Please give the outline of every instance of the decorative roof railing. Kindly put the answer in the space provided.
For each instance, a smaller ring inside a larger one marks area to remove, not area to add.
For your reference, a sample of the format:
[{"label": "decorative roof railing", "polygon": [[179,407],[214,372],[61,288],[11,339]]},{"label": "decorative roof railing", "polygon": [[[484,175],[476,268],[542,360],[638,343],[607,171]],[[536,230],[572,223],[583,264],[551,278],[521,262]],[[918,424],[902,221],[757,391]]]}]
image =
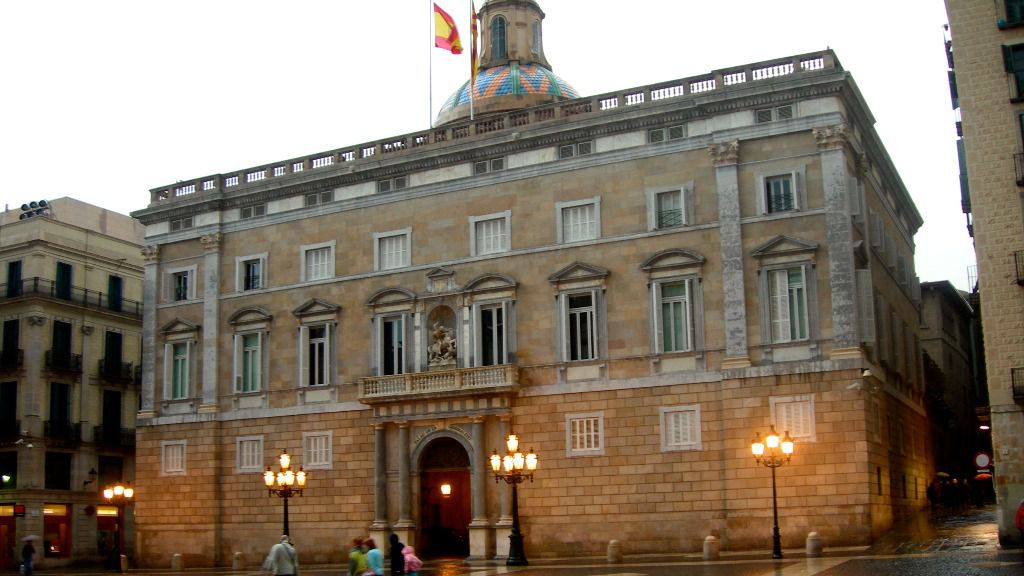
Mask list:
[{"label": "decorative roof railing", "polygon": [[755,82],[768,82],[800,74],[814,74],[842,69],[831,49],[823,51],[717,70],[706,74],[603,94],[486,116],[475,120],[464,120],[422,131],[245,169],[225,174],[217,174],[151,189],[151,205],[249,185],[258,185],[267,181],[347,163],[359,164],[368,158],[377,163],[383,158],[408,153],[430,145],[449,143],[480,135],[492,134],[570,117],[584,117],[609,113],[616,109],[671,99],[701,96]]}]

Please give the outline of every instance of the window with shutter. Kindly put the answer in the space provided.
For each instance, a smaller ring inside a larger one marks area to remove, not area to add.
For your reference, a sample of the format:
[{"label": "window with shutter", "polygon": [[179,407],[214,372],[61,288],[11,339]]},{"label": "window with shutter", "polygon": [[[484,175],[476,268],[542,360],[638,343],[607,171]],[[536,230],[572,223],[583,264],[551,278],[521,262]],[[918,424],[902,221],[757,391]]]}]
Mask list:
[{"label": "window with shutter", "polygon": [[701,450],[700,419],[700,405],[660,407],[662,438],[662,451]]},{"label": "window with shutter", "polygon": [[770,397],[771,417],[777,431],[781,434],[788,432],[792,438],[807,441],[815,441],[814,402],[814,395],[800,395],[796,396]]},{"label": "window with shutter", "polygon": [[566,414],[566,436],[567,456],[571,457],[600,455],[604,453],[604,430],[603,413],[598,412],[582,414]]}]

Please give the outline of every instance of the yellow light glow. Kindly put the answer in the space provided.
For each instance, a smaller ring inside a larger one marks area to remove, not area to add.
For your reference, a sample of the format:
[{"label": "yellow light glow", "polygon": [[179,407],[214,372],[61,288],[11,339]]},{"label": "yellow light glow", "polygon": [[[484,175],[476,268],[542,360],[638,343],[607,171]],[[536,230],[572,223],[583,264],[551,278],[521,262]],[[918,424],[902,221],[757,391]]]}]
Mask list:
[{"label": "yellow light glow", "polygon": [[513,457],[510,455],[506,455],[503,459],[503,467],[506,472],[511,472],[513,469]]},{"label": "yellow light glow", "polygon": [[118,517],[118,508],[113,506],[96,506],[96,516],[101,517]]},{"label": "yellow light glow", "polygon": [[513,456],[513,466],[515,470],[520,471],[524,468],[525,462],[525,458],[523,454],[519,452],[515,452]]},{"label": "yellow light glow", "polygon": [[531,447],[530,452],[526,456],[526,467],[529,472],[532,472],[536,470],[538,463],[538,458]]},{"label": "yellow light glow", "polygon": [[447,497],[451,495],[452,490],[452,486],[448,483],[444,483],[440,485],[440,489],[442,496]]},{"label": "yellow light glow", "polygon": [[774,431],[774,426],[772,426],[768,435],[766,438],[766,444],[767,448],[772,449],[777,449],[779,446],[779,438],[778,434]]},{"label": "yellow light glow", "polygon": [[781,444],[782,452],[787,455],[791,455],[794,450],[794,444],[792,439],[789,435],[787,430]]},{"label": "yellow light glow", "polygon": [[276,475],[276,481],[278,486],[285,486],[285,473],[283,472],[278,472]]},{"label": "yellow light glow", "polygon": [[124,492],[124,498],[129,499],[133,498],[134,494],[134,489],[129,486],[130,487],[125,487]]},{"label": "yellow light glow", "polygon": [[513,433],[508,435],[506,443],[507,445],[508,452],[514,453],[518,450],[519,440],[516,434]]},{"label": "yellow light glow", "polygon": [[501,468],[501,458],[495,450],[490,457],[490,464],[493,472],[496,473],[500,472]]},{"label": "yellow light glow", "polygon": [[291,460],[290,455],[286,454],[288,453],[284,449],[279,457],[280,468],[285,471],[289,469]]},{"label": "yellow light glow", "polygon": [[0,517],[14,517],[14,505],[0,505]]},{"label": "yellow light glow", "polygon": [[272,470],[268,467],[266,471],[264,472],[263,476],[265,484],[268,488],[273,487],[275,482],[275,476]]},{"label": "yellow light glow", "polygon": [[114,496],[114,490],[111,488],[107,488],[103,490],[103,495],[105,499],[109,500],[113,498]]},{"label": "yellow light glow", "polygon": [[44,504],[43,511],[44,516],[67,516],[67,506],[59,504]]},{"label": "yellow light glow", "polygon": [[306,473],[301,466],[299,470],[295,475],[296,482],[299,487],[302,488],[306,485]]},{"label": "yellow light glow", "polygon": [[113,494],[116,496],[123,496],[125,488],[122,485],[118,484],[113,487]]}]

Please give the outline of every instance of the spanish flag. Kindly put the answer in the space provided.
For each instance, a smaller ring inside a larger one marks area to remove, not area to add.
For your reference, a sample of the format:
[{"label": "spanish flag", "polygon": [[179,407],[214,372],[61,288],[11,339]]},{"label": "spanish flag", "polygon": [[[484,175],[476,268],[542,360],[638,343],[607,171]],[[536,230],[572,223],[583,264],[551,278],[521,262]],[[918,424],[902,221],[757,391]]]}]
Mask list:
[{"label": "spanish flag", "polygon": [[449,51],[455,54],[461,54],[463,50],[456,25],[453,19],[435,3],[433,4],[435,23],[435,46]]},{"label": "spanish flag", "polygon": [[470,88],[471,94],[475,87],[475,82],[478,70],[478,30],[477,17],[474,2],[471,0],[471,16],[470,20],[471,40],[471,75]]}]

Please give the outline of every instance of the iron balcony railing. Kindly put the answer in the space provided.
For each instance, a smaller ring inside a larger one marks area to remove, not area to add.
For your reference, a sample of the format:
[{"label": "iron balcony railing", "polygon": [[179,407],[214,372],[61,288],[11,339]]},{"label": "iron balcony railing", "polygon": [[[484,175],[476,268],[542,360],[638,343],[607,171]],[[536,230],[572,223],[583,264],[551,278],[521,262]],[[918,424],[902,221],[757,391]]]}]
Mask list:
[{"label": "iron balcony railing", "polygon": [[103,358],[98,361],[98,373],[101,378],[109,382],[115,383],[126,384],[135,382],[135,377],[137,373],[132,363],[118,362],[112,363]]},{"label": "iron balcony railing", "polygon": [[0,351],[0,370],[11,370],[19,368],[23,365],[24,358],[24,354],[22,349],[11,348]]},{"label": "iron balcony railing", "polygon": [[81,442],[81,424],[60,420],[49,420],[44,422],[44,436],[48,439],[57,443],[72,444],[77,444]]},{"label": "iron balcony railing", "polygon": [[45,358],[45,364],[47,368],[53,370],[80,373],[82,372],[82,358],[80,354],[71,354],[51,349],[46,351]]},{"label": "iron balcony railing", "polygon": [[361,383],[361,400],[369,403],[393,401],[422,394],[457,395],[514,390],[518,384],[518,369],[514,364],[482,367],[441,370],[364,378]]},{"label": "iron balcony railing", "polygon": [[1024,153],[1015,153],[1014,156],[1014,160],[1016,180],[1017,185],[1024,187]]},{"label": "iron balcony railing", "polygon": [[111,448],[130,448],[135,446],[135,430],[131,428],[109,427],[110,426],[96,425],[93,431],[93,441],[98,445]]},{"label": "iron balcony railing", "polygon": [[58,283],[53,280],[37,277],[31,277],[14,284],[0,284],[0,297],[13,298],[29,296],[43,297],[63,300],[92,309],[103,310],[125,314],[138,318],[142,317],[143,303],[121,297],[111,298],[108,294],[94,290]]},{"label": "iron balcony railing", "polygon": [[1016,251],[1014,254],[1016,275],[1016,281],[1018,285],[1024,285],[1024,250],[1020,251]]}]

